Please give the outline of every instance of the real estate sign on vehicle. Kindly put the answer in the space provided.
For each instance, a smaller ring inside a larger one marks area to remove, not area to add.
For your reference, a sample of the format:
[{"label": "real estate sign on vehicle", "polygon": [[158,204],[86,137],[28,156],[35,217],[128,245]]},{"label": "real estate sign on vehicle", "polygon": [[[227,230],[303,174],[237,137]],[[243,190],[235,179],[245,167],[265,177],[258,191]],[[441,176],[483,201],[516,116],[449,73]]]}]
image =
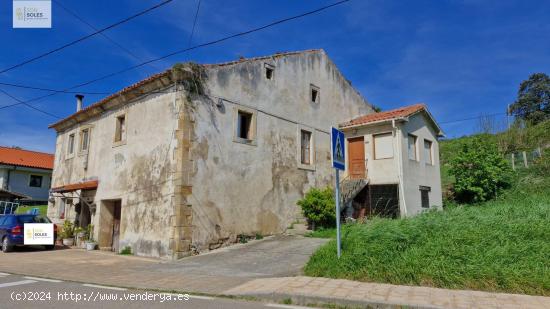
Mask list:
[{"label": "real estate sign on vehicle", "polygon": [[52,223],[24,223],[24,245],[54,245],[54,229]]}]

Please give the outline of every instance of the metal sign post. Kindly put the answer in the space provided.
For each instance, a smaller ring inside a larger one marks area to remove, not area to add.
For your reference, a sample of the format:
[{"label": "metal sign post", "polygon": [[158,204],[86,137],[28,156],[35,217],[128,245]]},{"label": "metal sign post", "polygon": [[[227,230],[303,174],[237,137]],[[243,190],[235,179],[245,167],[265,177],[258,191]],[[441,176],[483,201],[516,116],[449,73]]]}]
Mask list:
[{"label": "metal sign post", "polygon": [[340,214],[340,193],[339,182],[340,184],[339,174],[340,170],[345,170],[345,140],[344,133],[340,131],[333,127],[331,127],[331,151],[332,165],[335,169],[335,196],[336,216],[337,238],[337,255],[339,259],[341,255]]}]

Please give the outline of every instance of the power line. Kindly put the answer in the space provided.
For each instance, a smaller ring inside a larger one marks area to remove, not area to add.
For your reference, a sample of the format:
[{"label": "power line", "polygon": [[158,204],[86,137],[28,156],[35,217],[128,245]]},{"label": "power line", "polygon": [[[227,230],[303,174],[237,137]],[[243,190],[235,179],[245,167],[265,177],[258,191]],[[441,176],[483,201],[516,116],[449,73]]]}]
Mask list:
[{"label": "power line", "polygon": [[[349,2],[350,0],[342,0],[329,5],[324,6],[301,14],[275,21],[265,25],[231,35],[183,49],[177,50],[163,56],[146,61],[126,68],[76,85],[65,89],[63,91],[55,92],[42,96],[33,98],[23,102],[27,103],[40,100],[57,94],[61,92],[70,90],[88,85],[132,70],[143,66],[147,64],[162,60],[178,54],[184,53],[188,51],[216,44],[235,38],[247,35],[256,32],[287,22],[307,16],[312,15],[336,6]],[[19,105],[23,103],[14,103],[16,104],[7,105],[0,107],[0,109]]]},{"label": "power line", "polygon": [[[90,28],[95,31],[99,31],[99,29],[81,17],[75,12],[70,9],[57,0],[53,0],[54,4],[55,3],[66,12]],[[109,36],[105,33],[101,32],[99,34],[114,45],[132,57],[138,60],[139,61],[143,61],[143,59],[138,56],[134,53],[119,43],[114,40]],[[158,67],[151,66],[154,67],[152,68],[159,69]]]},{"label": "power line", "polygon": [[[2,89],[0,89],[0,92],[4,93],[6,95],[16,101],[20,103],[17,104],[21,104],[26,106],[32,109],[58,119],[62,119],[63,118],[56,115],[50,113],[35,107],[25,102],[10,94]],[[2,106],[0,109],[2,109],[10,106]]]},{"label": "power line", "polygon": [[27,89],[45,91],[60,93],[67,93],[74,94],[78,93],[81,94],[100,95],[104,95],[111,94],[111,92],[97,92],[77,91],[68,91],[56,89],[39,87],[30,86],[10,83],[0,82],[0,85],[8,86],[11,87]]},{"label": "power line", "polygon": [[485,117],[490,117],[507,114],[508,113],[504,113],[500,112],[502,113],[496,113],[484,115],[480,115],[480,116],[466,118],[453,120],[449,121],[441,122],[438,123],[440,124],[446,124],[460,122],[471,120],[473,120]]},{"label": "power line", "polygon": [[174,0],[166,0],[155,5],[122,20],[80,38],[49,51],[37,56],[31,58],[7,68],[0,71],[0,74],[25,65],[30,63],[66,48],[76,44],[89,38],[120,25],[145,14],[156,9],[165,5],[173,1]]},{"label": "power line", "polygon": [[192,41],[195,30],[196,22],[197,24],[198,15],[201,3],[201,0],[198,0],[198,2],[194,18],[192,29],[190,34],[188,43],[188,47],[191,46]]}]

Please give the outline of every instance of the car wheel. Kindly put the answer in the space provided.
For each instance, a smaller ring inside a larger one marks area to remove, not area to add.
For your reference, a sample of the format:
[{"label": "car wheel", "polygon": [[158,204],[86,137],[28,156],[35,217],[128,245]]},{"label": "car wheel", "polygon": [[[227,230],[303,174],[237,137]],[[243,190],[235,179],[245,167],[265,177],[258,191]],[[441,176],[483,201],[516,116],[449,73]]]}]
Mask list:
[{"label": "car wheel", "polygon": [[46,245],[45,248],[47,250],[53,250],[55,247],[55,245]]},{"label": "car wheel", "polygon": [[2,241],[2,252],[6,253],[12,251],[13,247],[10,243],[8,237],[4,237]]}]

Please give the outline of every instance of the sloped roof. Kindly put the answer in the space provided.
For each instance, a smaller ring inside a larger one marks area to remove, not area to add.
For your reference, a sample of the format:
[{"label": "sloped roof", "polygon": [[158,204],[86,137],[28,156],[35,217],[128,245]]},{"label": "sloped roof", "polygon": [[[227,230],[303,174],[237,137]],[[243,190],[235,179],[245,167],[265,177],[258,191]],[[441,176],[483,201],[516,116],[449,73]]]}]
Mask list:
[{"label": "sloped roof", "polygon": [[437,134],[442,136],[443,132],[433,117],[429,112],[425,104],[421,103],[397,108],[392,110],[381,112],[364,115],[353,119],[339,125],[340,128],[346,128],[354,126],[364,125],[397,119],[407,118],[408,117],[419,112],[425,112],[437,130]]},{"label": "sloped roof", "polygon": [[[76,119],[80,116],[88,113],[92,113],[94,109],[103,110],[104,106],[111,101],[115,99],[137,90],[145,85],[150,84],[158,80],[163,79],[172,83],[172,69],[168,69],[164,71],[150,76],[140,81],[126,87],[104,98],[97,102],[85,107],[81,110],[73,114],[50,125],[49,128],[55,128],[72,120]],[[324,49],[310,49],[308,50],[285,52],[279,52],[272,55],[266,56],[246,58],[240,58],[239,60],[213,64],[201,64],[201,66],[208,67],[222,67],[260,60],[268,59],[272,59],[300,54],[324,52]]]},{"label": "sloped roof", "polygon": [[0,146],[0,164],[12,165],[35,168],[48,169],[53,169],[54,161],[54,155],[52,154],[33,151],[25,150],[17,148],[6,147]]}]

